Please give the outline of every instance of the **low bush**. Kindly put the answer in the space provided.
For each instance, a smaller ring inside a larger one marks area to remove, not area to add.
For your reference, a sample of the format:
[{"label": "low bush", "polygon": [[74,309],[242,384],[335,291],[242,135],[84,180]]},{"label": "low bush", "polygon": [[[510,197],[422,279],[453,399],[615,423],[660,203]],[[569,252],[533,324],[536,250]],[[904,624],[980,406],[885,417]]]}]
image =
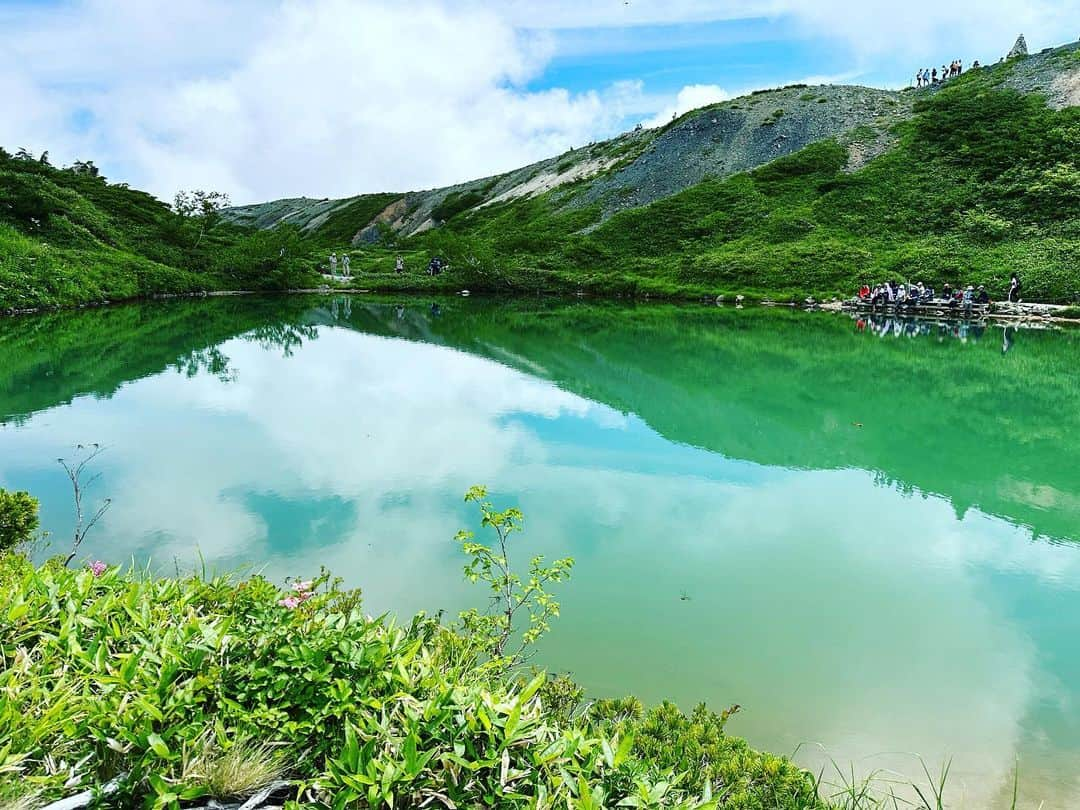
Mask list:
[{"label": "low bush", "polygon": [[343,589],[326,575],[282,590],[261,577],[165,578],[98,565],[72,571],[53,563],[37,567],[12,554],[0,558],[0,586],[9,597],[0,616],[0,740],[0,769],[9,799],[30,794],[45,800],[115,779],[122,802],[172,808],[200,798],[242,794],[279,776],[294,780],[296,800],[324,807],[510,807],[818,807],[813,779],[786,760],[758,753],[723,733],[724,716],[697,709],[689,718],[670,705],[618,716],[604,702],[576,720],[543,697],[551,691],[542,675],[525,681],[501,668],[484,666],[483,645],[423,614],[405,623],[363,615],[360,592]]}]

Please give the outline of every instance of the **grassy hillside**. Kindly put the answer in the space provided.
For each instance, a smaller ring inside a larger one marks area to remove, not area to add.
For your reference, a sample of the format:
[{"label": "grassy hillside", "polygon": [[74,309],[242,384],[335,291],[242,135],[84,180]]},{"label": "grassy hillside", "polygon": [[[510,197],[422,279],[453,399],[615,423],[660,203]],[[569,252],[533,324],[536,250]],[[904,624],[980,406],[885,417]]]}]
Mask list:
[{"label": "grassy hillside", "polygon": [[[908,279],[932,284],[985,283],[994,294],[1003,294],[1010,272],[1020,272],[1028,298],[1072,302],[1080,291],[1080,107],[1052,108],[1043,95],[1008,86],[1020,62],[969,73],[938,90],[919,92],[912,117],[891,127],[895,144],[882,155],[852,171],[865,146],[881,134],[871,129],[819,142],[755,170],[723,179],[707,179],[673,196],[604,219],[601,202],[579,206],[573,201],[590,193],[589,181],[537,197],[481,207],[460,213],[441,228],[392,247],[409,251],[417,266],[426,254],[443,253],[458,270],[435,281],[446,288],[587,290],[599,293],[671,295],[714,295],[728,292],[776,296],[848,294],[863,280]],[[1075,78],[1080,68],[1080,50],[1071,47],[1044,57],[1049,74]],[[390,248],[366,248],[354,266],[377,272],[390,269]],[[397,286],[399,279],[376,280],[378,286]]]},{"label": "grassy hillside", "polygon": [[59,169],[26,155],[13,156],[0,148],[0,309],[72,305],[90,302],[231,288],[257,289],[285,287],[310,273],[307,262],[300,257],[298,231],[285,227],[271,231],[249,231],[205,217],[183,217],[152,196],[91,174]]}]

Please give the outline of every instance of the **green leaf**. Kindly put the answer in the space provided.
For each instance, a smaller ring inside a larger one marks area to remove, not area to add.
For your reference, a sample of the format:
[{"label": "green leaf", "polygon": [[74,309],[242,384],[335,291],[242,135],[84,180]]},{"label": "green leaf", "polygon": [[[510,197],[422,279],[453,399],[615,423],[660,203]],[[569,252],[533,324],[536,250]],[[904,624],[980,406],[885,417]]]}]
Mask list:
[{"label": "green leaf", "polygon": [[627,732],[620,740],[613,761],[613,767],[618,768],[627,759],[632,749],[634,741],[634,734]]},{"label": "green leaf", "polygon": [[147,738],[147,742],[150,747],[159,757],[168,758],[171,754],[170,750],[161,736],[156,733],[150,733]]}]

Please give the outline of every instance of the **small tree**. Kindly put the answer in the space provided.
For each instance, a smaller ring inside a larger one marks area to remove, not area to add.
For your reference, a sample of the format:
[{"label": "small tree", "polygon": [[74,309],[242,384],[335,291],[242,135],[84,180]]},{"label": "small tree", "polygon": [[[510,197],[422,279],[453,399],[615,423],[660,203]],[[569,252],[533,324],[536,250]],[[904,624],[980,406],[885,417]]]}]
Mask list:
[{"label": "small tree", "polygon": [[71,549],[64,561],[65,566],[69,565],[76,555],[86,535],[101,518],[111,505],[111,499],[105,499],[89,519],[84,515],[83,501],[84,491],[100,477],[100,472],[83,481],[83,475],[87,466],[105,449],[96,443],[87,447],[79,444],[75,449],[84,455],[81,460],[69,463],[66,459],[58,458],[58,462],[64,469],[72,484],[76,516]]},{"label": "small tree", "polygon": [[173,206],[174,211],[186,220],[193,221],[198,227],[198,234],[193,247],[198,247],[206,233],[214,228],[221,220],[221,210],[230,205],[230,200],[227,194],[214,191],[209,192],[201,190],[184,191],[180,190],[175,196]]},{"label": "small tree", "polygon": [[100,174],[100,170],[96,166],[92,160],[84,161],[80,160],[76,160],[68,170],[77,175],[89,176],[94,178],[103,179]]},{"label": "small tree", "polygon": [[39,501],[24,491],[10,492],[0,488],[0,551],[14,548],[33,539],[35,533],[39,525]]},{"label": "small tree", "polygon": [[[474,486],[465,494],[465,501],[478,504],[481,516],[481,527],[493,529],[497,538],[497,546],[489,546],[474,541],[474,532],[460,530],[455,538],[470,559],[464,568],[466,578],[473,582],[482,581],[487,583],[492,593],[490,609],[485,613],[472,610],[461,613],[461,618],[465,631],[472,637],[480,638],[495,661],[510,666],[518,665],[527,657],[525,651],[549,630],[551,620],[559,615],[559,604],[547,590],[548,584],[568,579],[574,562],[572,558],[560,559],[545,567],[542,554],[531,558],[527,580],[523,580],[513,569],[510,559],[508,542],[512,535],[522,530],[523,514],[516,507],[497,512],[486,498],[488,493],[484,487]],[[523,629],[519,646],[510,656],[506,654],[507,645],[515,631],[515,621],[522,612],[528,616],[528,626]]]}]

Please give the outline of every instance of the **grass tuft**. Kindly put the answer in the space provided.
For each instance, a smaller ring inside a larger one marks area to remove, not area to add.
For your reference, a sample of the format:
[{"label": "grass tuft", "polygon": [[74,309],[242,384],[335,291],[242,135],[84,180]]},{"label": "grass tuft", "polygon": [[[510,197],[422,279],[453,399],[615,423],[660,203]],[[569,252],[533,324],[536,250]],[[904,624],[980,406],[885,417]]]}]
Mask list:
[{"label": "grass tuft", "polygon": [[185,758],[181,769],[184,782],[204,786],[212,797],[220,799],[235,799],[249,797],[281,778],[285,772],[282,754],[279,747],[248,738],[236,741],[223,750],[209,735],[199,739],[190,749],[185,749]]}]

